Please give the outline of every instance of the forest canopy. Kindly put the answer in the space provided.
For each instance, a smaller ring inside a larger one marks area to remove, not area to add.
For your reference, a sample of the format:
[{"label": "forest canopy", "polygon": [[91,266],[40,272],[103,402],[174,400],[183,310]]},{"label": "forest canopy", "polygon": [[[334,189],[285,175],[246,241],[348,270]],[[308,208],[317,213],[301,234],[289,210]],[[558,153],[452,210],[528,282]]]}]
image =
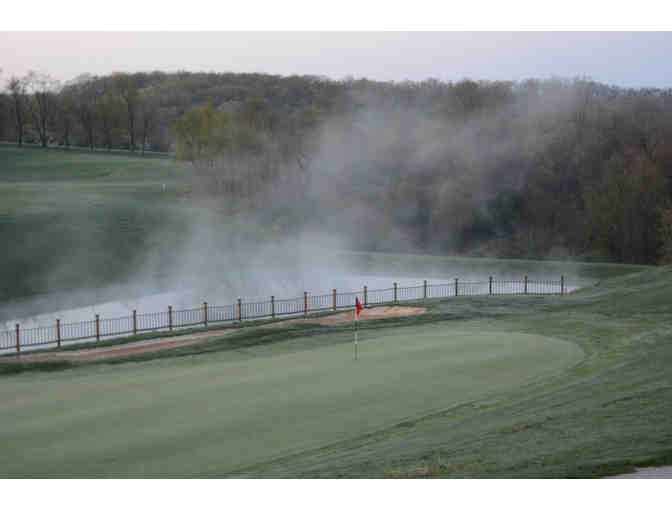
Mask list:
[{"label": "forest canopy", "polygon": [[389,83],[360,79],[331,80],[320,77],[222,73],[153,72],[80,77],[63,85],[40,73],[10,78],[0,98],[0,139],[46,147],[169,152],[190,163],[194,176],[194,192],[221,199],[232,213],[247,210],[272,223],[280,217],[292,225],[347,233],[357,248],[372,250],[414,250],[439,253],[669,264],[672,255],[672,89],[622,89],[583,78],[495,82],[466,80]]}]

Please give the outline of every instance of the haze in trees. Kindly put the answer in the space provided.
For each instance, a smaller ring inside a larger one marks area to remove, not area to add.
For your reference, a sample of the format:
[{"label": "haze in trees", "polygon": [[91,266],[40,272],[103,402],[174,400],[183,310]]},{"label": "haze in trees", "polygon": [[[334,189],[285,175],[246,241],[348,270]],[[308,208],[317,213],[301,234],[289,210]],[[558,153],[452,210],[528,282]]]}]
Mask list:
[{"label": "haze in trees", "polygon": [[0,96],[0,134],[9,140],[64,146],[170,152],[191,164],[195,194],[219,200],[228,214],[249,213],[270,224],[344,233],[361,249],[540,258],[546,257],[641,263],[670,261],[669,213],[672,196],[672,90],[622,89],[582,78],[494,82],[466,80],[392,83],[349,79],[338,81],[309,76],[278,76],[259,74],[155,72],[82,77],[61,86],[36,73],[8,79],[6,92]]}]

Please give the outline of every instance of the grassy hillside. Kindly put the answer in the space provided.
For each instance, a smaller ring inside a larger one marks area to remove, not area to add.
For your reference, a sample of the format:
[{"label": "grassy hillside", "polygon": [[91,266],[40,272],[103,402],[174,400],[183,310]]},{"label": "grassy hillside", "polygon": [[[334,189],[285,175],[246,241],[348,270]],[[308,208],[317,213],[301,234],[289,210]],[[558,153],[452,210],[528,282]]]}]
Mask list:
[{"label": "grassy hillside", "polygon": [[488,398],[477,400],[409,421],[406,425],[388,428],[373,436],[338,443],[328,447],[255,467],[255,473],[273,477],[288,472],[309,476],[399,476],[538,477],[597,476],[631,470],[633,466],[672,462],[672,432],[668,425],[672,414],[672,266],[614,278],[564,297],[513,300],[469,299],[442,302],[434,307],[449,313],[462,325],[470,324],[481,331],[520,332],[563,339],[581,347],[585,353],[585,359],[557,378]]},{"label": "grassy hillside", "polygon": [[0,143],[0,153],[2,160],[0,179],[4,182],[31,182],[96,181],[106,178],[103,182],[124,182],[135,183],[139,181],[156,182],[185,182],[184,168],[181,164],[166,156],[158,157],[149,155],[143,156],[126,152],[108,152],[97,151],[93,153],[79,149],[45,149],[28,146],[20,149],[14,144]]},{"label": "grassy hillside", "polygon": [[[179,220],[173,213],[175,203],[189,188],[189,172],[169,159],[145,158],[138,156],[91,154],[58,150],[19,149],[0,145],[0,235],[4,248],[0,253],[0,301],[49,292],[113,283],[124,279],[138,255],[146,251],[164,233],[176,232],[171,223]],[[165,242],[175,242],[179,237],[168,237]]]}]

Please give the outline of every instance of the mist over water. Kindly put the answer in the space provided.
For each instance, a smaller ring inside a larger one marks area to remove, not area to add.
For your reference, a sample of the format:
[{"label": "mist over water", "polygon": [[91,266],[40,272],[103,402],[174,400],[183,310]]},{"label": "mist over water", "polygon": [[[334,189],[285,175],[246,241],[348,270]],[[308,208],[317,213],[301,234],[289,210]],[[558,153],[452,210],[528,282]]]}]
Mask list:
[{"label": "mist over water", "polygon": [[[539,118],[569,109],[574,97],[559,95],[524,108],[538,108],[536,113],[506,126],[518,128],[503,138],[498,115],[451,124],[412,108],[386,105],[384,98],[362,98],[363,103],[374,105],[326,121],[305,142],[312,148],[301,188],[295,181],[279,179],[259,194],[246,213],[232,212],[227,196],[193,195],[187,200],[166,204],[161,226],[144,236],[116,289],[88,288],[85,281],[75,299],[57,287],[47,297],[7,304],[0,319],[10,331],[18,321],[25,328],[54,324],[56,317],[67,322],[127,316],[135,309],[139,313],[164,312],[170,304],[175,310],[201,307],[204,300],[213,305],[234,304],[239,297],[248,302],[268,301],[273,294],[278,299],[330,293],[334,288],[340,291],[359,291],[365,284],[371,289],[390,289],[394,280],[401,286],[420,286],[425,278],[434,283],[449,283],[454,278],[485,282],[489,276],[520,281],[525,273],[534,278],[534,269],[496,274],[443,266],[434,271],[409,266],[387,270],[385,264],[364,270],[343,254],[352,251],[368,251],[456,253],[456,233],[460,220],[474,204],[484,204],[502,182],[513,188],[522,187],[521,174],[498,175],[496,162],[504,160],[527,162],[522,153],[539,153],[548,141],[534,126]],[[87,252],[108,250],[116,257],[107,237],[88,234],[87,217],[81,217],[79,241],[72,249],[72,256],[60,258],[50,269],[46,283],[60,272],[80,267],[93,271]],[[411,201],[390,200],[407,182],[427,182],[419,189],[423,196]],[[49,195],[52,202],[61,200],[64,208],[77,199],[69,193]],[[208,182],[194,172],[194,189],[208,188]],[[417,217],[428,217],[429,230],[416,229]],[[141,215],[124,220],[127,229],[144,220]],[[559,274],[538,273],[538,278],[559,279]],[[482,215],[496,214],[483,207]],[[510,109],[501,113],[501,118],[511,113]]]},{"label": "mist over water", "polygon": [[[65,309],[7,320],[0,326],[0,330],[13,331],[16,323],[20,323],[22,329],[53,326],[59,318],[62,324],[93,320],[97,314],[102,319],[110,319],[130,316],[135,309],[138,314],[166,311],[172,305],[174,312],[183,309],[199,309],[205,300],[200,290],[184,289],[183,291],[165,292],[131,299],[93,303],[87,306]],[[400,276],[354,275],[325,275],[318,279],[291,279],[284,281],[280,278],[275,280],[272,287],[277,291],[286,290],[286,292],[278,292],[264,296],[260,294],[254,296],[222,287],[217,294],[207,298],[209,306],[233,305],[240,296],[244,303],[267,302],[272,294],[277,300],[295,298],[302,299],[303,292],[295,289],[304,289],[310,296],[319,295],[330,295],[333,288],[340,292],[359,292],[360,299],[363,293],[363,285],[367,285],[368,291],[391,289],[395,281],[399,287],[422,287],[423,280]],[[451,284],[452,280],[442,279],[433,279],[430,284]]]}]

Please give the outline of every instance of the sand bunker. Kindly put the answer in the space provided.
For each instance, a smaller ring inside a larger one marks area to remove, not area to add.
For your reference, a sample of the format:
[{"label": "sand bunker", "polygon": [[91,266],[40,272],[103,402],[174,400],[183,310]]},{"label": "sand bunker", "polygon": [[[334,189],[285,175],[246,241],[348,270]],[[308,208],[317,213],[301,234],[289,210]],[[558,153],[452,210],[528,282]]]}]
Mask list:
[{"label": "sand bunker", "polygon": [[[378,319],[414,315],[427,312],[426,308],[418,307],[396,306],[382,306],[378,307],[363,309],[360,314],[359,320]],[[354,310],[318,318],[311,317],[288,320],[269,325],[270,326],[281,326],[285,324],[300,322],[302,323],[331,324],[350,322],[354,320]]]}]

